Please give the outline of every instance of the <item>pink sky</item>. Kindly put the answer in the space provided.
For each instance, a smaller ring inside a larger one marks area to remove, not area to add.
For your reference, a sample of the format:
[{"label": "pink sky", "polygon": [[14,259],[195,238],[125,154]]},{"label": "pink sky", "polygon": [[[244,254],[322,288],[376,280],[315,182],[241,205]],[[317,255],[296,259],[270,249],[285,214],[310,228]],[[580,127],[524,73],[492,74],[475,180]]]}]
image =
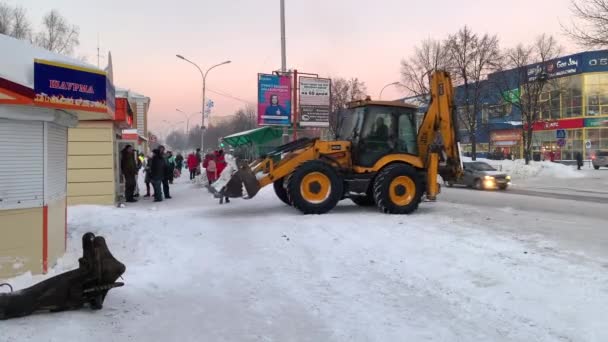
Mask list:
[{"label": "pink sky", "polygon": [[[151,97],[150,129],[162,132],[168,128],[163,120],[177,122],[184,119],[176,108],[193,113],[200,110],[201,77],[193,66],[174,57],[177,52],[194,61],[204,68],[228,59],[232,60],[231,64],[214,69],[208,76],[208,89],[224,92],[252,103],[256,102],[256,80],[258,72],[269,72],[280,68],[279,0],[220,0],[164,1],[114,0],[90,2],[95,4],[85,6],[81,0],[7,0],[11,4],[23,5],[36,27],[46,11],[56,8],[72,22],[80,27],[81,46],[77,49],[77,55],[86,57],[89,63],[96,64],[97,38],[99,34],[102,53],[112,52],[116,84]],[[559,22],[569,22],[569,0],[522,0],[500,1],[489,0],[433,1],[379,0],[286,0],[288,67],[329,77],[357,77],[366,83],[370,95],[376,98],[383,85],[399,80],[400,61],[411,54],[414,45],[427,38],[443,38],[466,24],[476,32],[497,34],[504,48],[520,42],[528,42],[541,33],[552,33],[566,47],[574,46],[563,35]],[[246,103],[208,92],[207,96],[216,102],[212,115],[229,115]],[[383,99],[399,98],[404,94],[392,86],[384,92]]]}]

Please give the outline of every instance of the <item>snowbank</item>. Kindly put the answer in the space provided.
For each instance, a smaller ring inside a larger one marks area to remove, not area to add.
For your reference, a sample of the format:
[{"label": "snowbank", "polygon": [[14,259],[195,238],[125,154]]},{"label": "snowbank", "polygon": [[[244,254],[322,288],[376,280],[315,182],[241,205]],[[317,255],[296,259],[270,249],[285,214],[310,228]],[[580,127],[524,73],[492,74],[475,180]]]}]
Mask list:
[{"label": "snowbank", "polygon": [[[539,225],[531,216],[493,213],[492,220],[483,214],[488,209],[453,205],[447,203],[423,204],[419,212],[411,216],[385,215],[372,208],[360,208],[345,200],[329,214],[303,216],[277,199],[269,186],[254,199],[220,206],[214,198],[201,191],[184,177],[172,185],[173,199],[157,203],[143,200],[123,208],[88,206],[69,207],[69,251],[51,274],[76,267],[80,252],[80,236],[88,231],[105,237],[112,254],[127,266],[124,287],[110,291],[102,311],[92,312],[87,310],[37,315],[0,323],[0,341],[34,342],[39,341],[307,341],[608,341],[608,328],[605,323],[608,277],[601,263],[569,255],[550,243],[537,244],[542,238],[531,238],[527,232],[530,225]],[[45,277],[27,275],[7,281],[19,289]],[[517,226],[513,221],[522,223],[520,231],[504,236],[496,233],[492,227]],[[569,225],[562,216],[552,215],[553,225]]]},{"label": "snowbank", "polygon": [[[521,159],[513,160],[492,160],[481,158],[477,158],[477,161],[485,162],[502,171],[510,175],[513,179],[520,180],[537,177],[562,179],[573,178],[581,178],[585,177],[583,173],[575,169],[575,167],[548,161],[540,162],[530,161],[529,165],[525,165],[525,160]],[[463,157],[463,162],[469,162],[473,160],[469,157]]]},{"label": "snowbank", "polygon": [[30,88],[34,88],[34,59],[41,59],[89,68],[97,69],[97,67],[83,62],[77,59],[54,53],[42,48],[34,46],[25,41],[16,39],[5,35],[0,34],[0,51],[3,51],[0,55],[0,77]]}]

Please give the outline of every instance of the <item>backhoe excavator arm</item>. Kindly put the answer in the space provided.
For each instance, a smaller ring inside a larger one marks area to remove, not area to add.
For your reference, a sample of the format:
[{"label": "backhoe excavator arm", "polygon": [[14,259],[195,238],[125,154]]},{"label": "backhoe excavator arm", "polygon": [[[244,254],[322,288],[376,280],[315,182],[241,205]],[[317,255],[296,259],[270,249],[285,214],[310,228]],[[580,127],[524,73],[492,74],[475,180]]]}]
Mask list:
[{"label": "backhoe excavator arm", "polygon": [[427,199],[434,200],[439,191],[436,179],[437,174],[441,175],[444,180],[452,180],[461,176],[462,170],[458,140],[457,123],[453,106],[453,88],[449,73],[442,71],[437,71],[432,74],[430,84],[430,102],[422,123],[419,129],[417,139],[420,157],[425,164],[427,172]]}]

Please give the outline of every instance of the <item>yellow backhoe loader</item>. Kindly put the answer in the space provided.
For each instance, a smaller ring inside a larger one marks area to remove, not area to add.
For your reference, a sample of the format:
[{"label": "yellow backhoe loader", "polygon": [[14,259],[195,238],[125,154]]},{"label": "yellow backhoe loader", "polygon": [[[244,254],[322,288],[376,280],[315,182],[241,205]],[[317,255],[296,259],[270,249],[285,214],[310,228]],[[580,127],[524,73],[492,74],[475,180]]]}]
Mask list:
[{"label": "yellow backhoe loader", "polygon": [[438,71],[431,75],[430,93],[431,99],[426,113],[418,130],[416,119],[417,107],[399,102],[362,100],[351,103],[346,111],[340,115],[337,139],[333,141],[303,138],[282,146],[249,164],[240,163],[229,181],[219,189],[221,196],[241,197],[245,188],[247,198],[252,198],[262,187],[273,184],[276,195],[285,203],[298,209],[305,214],[321,214],[332,210],[341,199],[349,198],[359,206],[377,206],[383,213],[406,214],[415,212],[424,195],[427,200],[434,201],[440,189],[437,179],[438,173],[446,181],[456,180],[462,173],[462,169],[457,138],[456,122],[452,105],[453,91],[451,80],[448,72]]}]

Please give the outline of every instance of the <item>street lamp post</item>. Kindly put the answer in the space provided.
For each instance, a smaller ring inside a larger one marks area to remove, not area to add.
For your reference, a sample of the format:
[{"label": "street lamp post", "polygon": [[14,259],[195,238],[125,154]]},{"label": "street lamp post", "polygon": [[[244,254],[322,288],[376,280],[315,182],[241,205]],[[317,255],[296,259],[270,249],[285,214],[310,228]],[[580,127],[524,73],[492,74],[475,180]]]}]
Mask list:
[{"label": "street lamp post", "polygon": [[202,70],[197,64],[184,57],[178,54],[175,56],[195,66],[199,71],[201,75],[202,79],[202,103],[201,136],[201,150],[204,154],[204,142],[205,120],[205,106],[206,96],[205,92],[206,88],[206,79],[208,72],[217,67],[223,65],[231,63],[231,61],[229,60],[223,62],[212,66],[204,72]]},{"label": "street lamp post", "polygon": [[400,85],[400,82],[394,82],[390,83],[384,86],[381,90],[379,96],[379,100],[383,99],[382,98],[382,94],[385,89],[386,88],[390,86]]},{"label": "street lamp post", "polygon": [[182,113],[184,116],[186,120],[186,134],[189,134],[189,122],[191,118],[195,115],[200,114],[200,112],[198,112],[192,113],[189,117],[187,113],[181,110],[176,108],[176,111]]}]

